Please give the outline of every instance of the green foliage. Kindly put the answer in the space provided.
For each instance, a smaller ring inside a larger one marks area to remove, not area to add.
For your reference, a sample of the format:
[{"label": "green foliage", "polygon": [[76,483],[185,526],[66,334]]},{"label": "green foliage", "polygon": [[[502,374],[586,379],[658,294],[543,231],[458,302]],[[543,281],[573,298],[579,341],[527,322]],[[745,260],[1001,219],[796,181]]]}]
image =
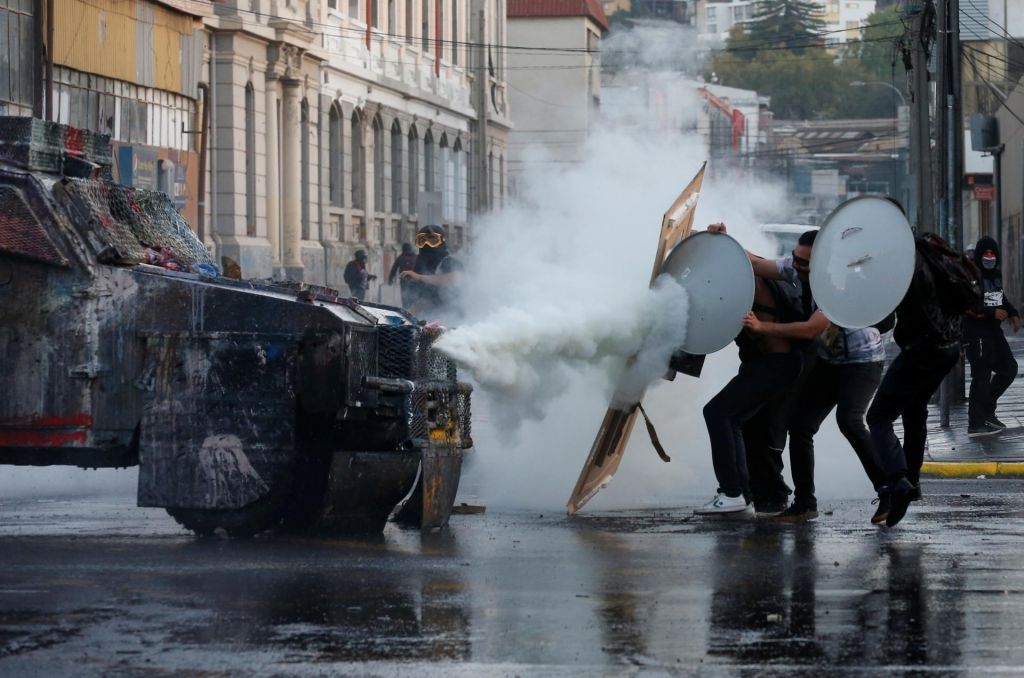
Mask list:
[{"label": "green foliage", "polygon": [[749,44],[787,47],[797,53],[802,53],[808,46],[822,42],[821,34],[825,26],[819,6],[807,0],[760,0],[755,7],[754,19],[746,25],[746,36]]},{"label": "green foliage", "polygon": [[[811,34],[802,24],[788,33],[755,33],[752,22],[745,31],[742,25],[734,27],[724,50],[717,53],[710,61],[705,72],[706,79],[725,85],[752,90],[771,97],[771,107],[777,119],[840,119],[845,118],[894,117],[898,98],[888,86],[874,84],[854,88],[848,84],[855,81],[891,83],[900,88],[906,80],[896,43],[905,32],[895,8],[875,12],[869,17],[863,40],[850,41],[844,48],[806,47],[817,39],[822,41],[823,30]],[[768,0],[760,4],[779,6],[796,0]],[[764,15],[770,20],[778,15]]]}]

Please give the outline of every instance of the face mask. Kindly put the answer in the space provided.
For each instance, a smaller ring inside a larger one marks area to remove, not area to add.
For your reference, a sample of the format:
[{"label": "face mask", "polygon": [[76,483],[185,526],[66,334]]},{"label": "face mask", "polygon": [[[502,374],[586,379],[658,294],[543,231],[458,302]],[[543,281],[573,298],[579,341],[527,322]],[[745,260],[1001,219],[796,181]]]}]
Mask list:
[{"label": "face mask", "polygon": [[995,255],[986,253],[982,258],[982,266],[987,270],[992,270],[996,268],[998,261]]}]

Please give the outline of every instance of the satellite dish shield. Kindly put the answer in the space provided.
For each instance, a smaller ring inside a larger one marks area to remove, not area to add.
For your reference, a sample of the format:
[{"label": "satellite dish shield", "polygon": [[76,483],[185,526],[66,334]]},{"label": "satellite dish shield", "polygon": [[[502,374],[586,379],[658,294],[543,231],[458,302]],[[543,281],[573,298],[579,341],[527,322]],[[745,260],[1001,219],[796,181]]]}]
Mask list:
[{"label": "satellite dish shield", "polygon": [[748,256],[742,246],[729,235],[698,232],[680,242],[666,258],[661,272],[671,275],[688,293],[689,307],[686,336],[681,348],[688,353],[698,355],[714,353],[729,344],[741,330],[743,317],[752,307],[754,296],[754,276]]},{"label": "satellite dish shield", "polygon": [[837,325],[850,329],[862,328],[879,322],[896,309],[909,287],[915,266],[915,241],[907,219],[896,205],[883,198],[863,196],[849,200],[838,207],[829,215],[816,236],[811,260],[810,285],[815,301],[826,317]]}]

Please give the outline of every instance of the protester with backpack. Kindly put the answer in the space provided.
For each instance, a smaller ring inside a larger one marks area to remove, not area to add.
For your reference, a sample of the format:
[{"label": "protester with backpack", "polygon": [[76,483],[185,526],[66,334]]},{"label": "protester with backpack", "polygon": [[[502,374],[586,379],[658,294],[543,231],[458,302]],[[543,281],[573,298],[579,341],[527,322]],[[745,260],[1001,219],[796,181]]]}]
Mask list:
[{"label": "protester with backpack", "polygon": [[1015,379],[1018,368],[1000,324],[1008,318],[1015,334],[1020,328],[1019,312],[1005,296],[1002,285],[999,246],[993,238],[985,236],[980,239],[974,249],[974,262],[980,272],[983,297],[976,306],[967,312],[963,326],[963,343],[966,355],[971,367],[971,383],[968,413],[968,434],[973,437],[995,434],[1007,427],[995,415],[998,399]]},{"label": "protester with backpack", "polygon": [[[882,468],[886,475],[889,504],[886,525],[894,526],[904,517],[910,502],[921,498],[919,481],[926,440],[927,403],[959,358],[962,315],[977,304],[981,298],[976,269],[971,261],[954,251],[940,238],[932,233],[917,237],[914,272],[909,289],[898,307],[894,339],[901,350],[885,374],[867,415],[867,422]],[[893,423],[901,414],[904,426],[904,440],[902,446],[894,431]]]}]

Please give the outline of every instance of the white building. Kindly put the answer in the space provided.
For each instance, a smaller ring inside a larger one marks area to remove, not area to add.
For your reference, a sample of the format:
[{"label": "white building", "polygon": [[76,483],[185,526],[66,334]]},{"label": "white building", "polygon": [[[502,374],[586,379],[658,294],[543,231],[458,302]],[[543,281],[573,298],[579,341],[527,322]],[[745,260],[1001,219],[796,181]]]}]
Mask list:
[{"label": "white building", "polygon": [[525,168],[525,153],[532,147],[543,145],[551,149],[561,163],[578,160],[584,142],[599,117],[601,84],[599,45],[601,37],[609,30],[608,21],[598,0],[508,0],[508,43],[522,49],[509,50],[508,84],[515,99],[515,128],[509,135],[509,176],[513,186]]},{"label": "white building", "polygon": [[[503,59],[488,60],[488,54],[504,53],[505,33],[504,0],[291,0],[286,4],[265,0],[228,0],[214,4],[217,14],[206,22],[211,35],[207,62],[213,107],[209,162],[211,175],[206,198],[210,238],[218,253],[238,260],[245,276],[284,276],[345,289],[341,271],[356,249],[368,250],[370,271],[383,280],[400,248],[421,224],[443,223],[457,248],[465,241],[471,214],[498,204],[506,180],[499,161],[504,157],[509,121]],[[371,299],[394,302],[394,288],[370,289]]]},{"label": "white building", "polygon": [[[758,0],[695,0],[693,11],[694,20],[700,40],[714,44],[724,43],[735,25],[749,23],[754,17]],[[851,39],[858,39],[869,15],[875,11],[876,0],[815,0],[815,4],[820,6],[822,20],[826,23],[824,28],[826,43],[831,44],[841,44]]]}]

